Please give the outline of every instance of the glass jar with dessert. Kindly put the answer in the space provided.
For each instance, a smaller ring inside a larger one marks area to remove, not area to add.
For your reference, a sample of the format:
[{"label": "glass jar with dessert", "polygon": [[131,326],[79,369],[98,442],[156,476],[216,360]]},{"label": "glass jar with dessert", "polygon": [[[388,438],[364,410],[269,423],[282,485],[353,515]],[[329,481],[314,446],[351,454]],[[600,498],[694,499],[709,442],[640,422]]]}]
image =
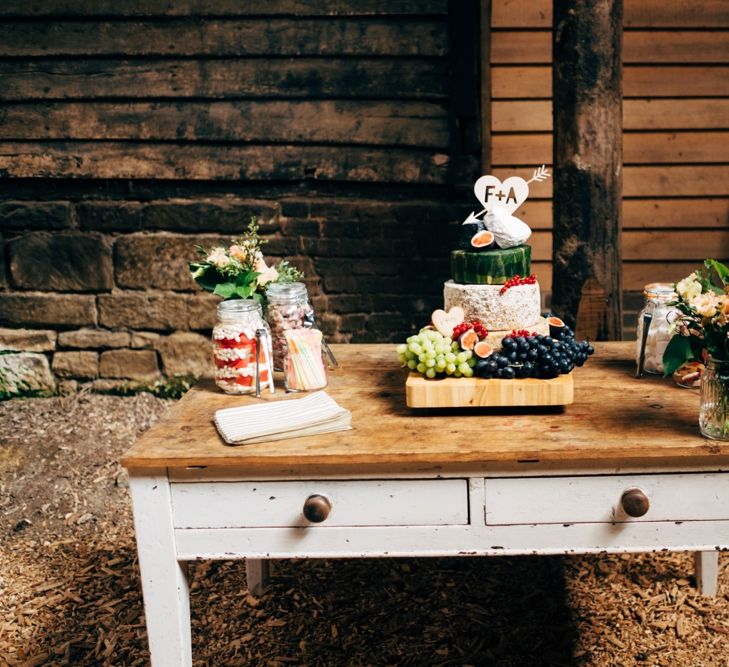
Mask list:
[{"label": "glass jar with dessert", "polygon": [[670,304],[678,298],[671,283],[650,283],[645,286],[644,291],[645,304],[638,315],[636,346],[636,361],[639,375],[643,372],[654,374],[662,374],[664,369],[663,362],[663,355],[667,345],[673,334],[671,326],[680,313]]},{"label": "glass jar with dessert", "polygon": [[215,366],[215,381],[217,386],[228,394],[260,393],[261,387],[267,385],[273,390],[272,358],[270,329],[263,318],[261,305],[252,299],[235,299],[221,302],[217,309],[217,320],[213,332],[213,351]]}]

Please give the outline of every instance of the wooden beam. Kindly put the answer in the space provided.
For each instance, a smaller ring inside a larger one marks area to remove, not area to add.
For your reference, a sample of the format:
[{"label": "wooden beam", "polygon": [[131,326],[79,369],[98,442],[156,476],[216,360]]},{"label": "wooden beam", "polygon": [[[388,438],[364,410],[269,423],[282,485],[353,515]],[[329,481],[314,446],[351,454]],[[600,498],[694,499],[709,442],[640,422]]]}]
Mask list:
[{"label": "wooden beam", "polygon": [[[693,0],[629,0],[625,5],[623,26],[631,28],[684,28],[688,27],[713,29],[729,27],[729,4],[724,0],[702,0],[699,4]],[[500,28],[549,28],[552,20],[552,9],[550,0],[499,0],[494,6],[493,26]]]},{"label": "wooden beam", "polygon": [[490,173],[492,162],[492,137],[491,133],[492,107],[492,79],[491,56],[491,34],[492,0],[480,0],[480,63],[481,97],[480,101],[481,117],[481,170],[484,175]]},{"label": "wooden beam", "polygon": [[215,143],[199,143],[179,144],[139,142],[101,141],[0,142],[0,178],[137,179],[205,180],[294,181],[314,180],[445,185],[449,160],[448,155],[415,149],[385,147],[351,146],[344,150],[339,146],[303,145],[222,145]]},{"label": "wooden beam", "polygon": [[[725,97],[729,96],[729,68],[725,65],[678,65],[652,64],[642,65],[634,64],[625,66],[623,72],[623,90],[624,98],[657,98]],[[492,94],[494,99],[550,99],[552,94],[551,83],[551,65],[518,66],[495,66],[491,68],[492,84]],[[49,98],[53,96],[44,91],[35,91],[32,81],[28,83],[29,72],[23,71],[24,78],[16,84],[26,87],[30,96]],[[49,70],[48,65],[43,69],[36,64],[40,74]],[[50,76],[45,80],[50,83],[54,80]]]},{"label": "wooden beam", "polygon": [[442,18],[397,21],[387,17],[355,21],[345,18],[292,20],[287,18],[207,19],[197,21],[179,17],[161,19],[119,21],[115,20],[59,20],[50,22],[26,20],[0,22],[0,57],[97,56],[201,56],[291,56],[364,56],[383,55],[444,57],[448,49]]},{"label": "wooden beam", "polygon": [[[729,62],[729,41],[725,30],[631,30],[624,33],[624,43],[623,58],[625,64],[643,64],[724,63]],[[506,64],[515,63],[520,65],[546,63],[551,62],[551,31],[545,30],[528,31],[500,30],[493,33],[492,64]]]},{"label": "wooden beam", "polygon": [[622,182],[622,0],[596,0],[588,4],[577,0],[554,0],[553,44],[554,140],[553,310],[572,326],[579,326],[578,313],[584,313],[594,337],[602,340],[620,339],[622,326],[621,250],[620,245]]},{"label": "wooden beam", "polygon": [[[729,131],[723,130],[711,131],[635,132],[627,132],[623,134],[623,157],[625,165],[686,164],[691,165],[711,163],[729,163]],[[536,163],[549,164],[552,158],[552,134],[496,134],[492,140],[492,163],[499,166],[522,165],[527,168]],[[625,178],[627,187],[628,174],[626,169]]]},{"label": "wooden beam", "polygon": [[468,188],[478,176],[479,166],[477,160],[481,151],[481,144],[479,128],[481,124],[479,110],[481,97],[479,30],[480,0],[449,0],[448,9],[449,104],[449,123],[451,139],[451,156],[449,168],[449,179],[451,184],[459,188]]},{"label": "wooden beam", "polygon": [[87,0],[4,0],[0,6],[0,16],[19,17],[83,17],[166,17],[170,16],[199,17],[277,16],[281,15],[327,17],[333,16],[430,15],[441,15],[446,13],[446,0],[356,0],[269,0],[265,3],[240,2],[240,0],[149,0],[95,0],[91,3]]},{"label": "wooden beam", "polygon": [[3,104],[0,108],[0,139],[38,140],[57,139],[90,140],[190,141],[251,142],[266,144],[297,143],[350,144],[429,147],[447,152],[449,145],[447,117],[442,104],[404,100],[393,101],[343,100],[277,100],[191,101],[183,105],[173,101],[93,102]]}]

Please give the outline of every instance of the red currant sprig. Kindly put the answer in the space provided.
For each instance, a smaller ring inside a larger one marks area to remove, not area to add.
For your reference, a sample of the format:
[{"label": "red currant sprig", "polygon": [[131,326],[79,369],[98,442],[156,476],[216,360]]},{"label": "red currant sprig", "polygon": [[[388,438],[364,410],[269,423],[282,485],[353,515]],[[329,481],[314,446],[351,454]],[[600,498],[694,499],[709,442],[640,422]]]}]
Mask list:
[{"label": "red currant sprig", "polygon": [[475,320],[471,322],[464,321],[454,327],[452,337],[455,340],[468,331],[468,330],[473,329],[479,338],[486,338],[488,335],[488,331],[479,320]]},{"label": "red currant sprig", "polygon": [[516,274],[507,280],[501,288],[500,293],[502,295],[510,288],[515,286],[529,284],[536,284],[536,277],[534,273],[529,276],[523,278]]},{"label": "red currant sprig", "polygon": [[533,337],[537,335],[537,332],[533,331],[533,332],[523,329],[518,330],[513,330],[510,334],[512,338],[520,336],[525,337]]}]

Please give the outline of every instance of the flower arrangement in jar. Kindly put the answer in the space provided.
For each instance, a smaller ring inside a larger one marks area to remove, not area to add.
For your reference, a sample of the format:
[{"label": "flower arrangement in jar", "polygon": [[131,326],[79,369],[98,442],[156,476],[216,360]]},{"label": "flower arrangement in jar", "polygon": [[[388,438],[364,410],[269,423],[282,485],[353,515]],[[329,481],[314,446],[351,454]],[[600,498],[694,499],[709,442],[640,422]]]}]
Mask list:
[{"label": "flower arrangement in jar", "polygon": [[675,333],[667,345],[663,358],[665,376],[671,375],[686,362],[706,359],[706,369],[701,380],[701,393],[700,424],[702,434],[715,439],[729,439],[729,267],[715,260],[707,259],[702,267],[677,283],[675,289],[678,298],[674,305],[680,314],[674,325]]},{"label": "flower arrangement in jar", "polygon": [[273,366],[270,330],[263,319],[262,306],[265,300],[265,290],[269,285],[296,282],[304,275],[284,259],[276,266],[266,265],[261,248],[266,241],[259,236],[256,220],[252,219],[245,234],[233,240],[232,244],[208,250],[201,246],[196,247],[203,259],[189,264],[192,277],[200,287],[223,298],[217,309],[217,322],[213,332],[213,355],[216,369],[215,378],[216,384],[227,393],[245,393],[260,390],[261,385],[268,384],[273,392],[272,376]]}]

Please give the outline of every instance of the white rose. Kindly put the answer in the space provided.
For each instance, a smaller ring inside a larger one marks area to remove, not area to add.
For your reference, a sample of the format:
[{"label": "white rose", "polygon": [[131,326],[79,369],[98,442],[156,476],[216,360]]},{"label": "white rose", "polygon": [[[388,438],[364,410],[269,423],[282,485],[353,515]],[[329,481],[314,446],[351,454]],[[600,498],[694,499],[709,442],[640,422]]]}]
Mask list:
[{"label": "white rose", "polygon": [[701,283],[697,280],[695,272],[688,276],[676,284],[676,291],[680,297],[686,301],[690,302],[701,294],[702,290]]},{"label": "white rose", "polygon": [[701,294],[695,297],[693,300],[689,301],[689,305],[700,315],[703,317],[712,317],[717,313],[718,299],[716,295],[710,292],[709,293]]}]

